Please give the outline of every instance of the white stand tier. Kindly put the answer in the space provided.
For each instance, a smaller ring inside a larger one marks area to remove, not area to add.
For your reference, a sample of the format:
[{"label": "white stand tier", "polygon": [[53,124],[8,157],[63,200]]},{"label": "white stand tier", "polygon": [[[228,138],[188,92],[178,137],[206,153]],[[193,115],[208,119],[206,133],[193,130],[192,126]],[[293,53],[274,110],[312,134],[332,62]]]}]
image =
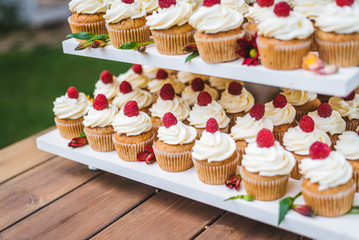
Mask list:
[{"label": "white stand tier", "polygon": [[[237,214],[262,222],[275,226],[277,223],[279,207],[278,200],[266,202],[258,201],[248,202],[240,199],[236,200],[224,201],[225,199],[235,195],[246,194],[242,185],[238,192],[223,185],[217,186],[207,185],[199,181],[194,168],[181,173],[172,173],[161,170],[157,164],[147,165],[143,162],[127,162],[120,160],[116,152],[112,152],[102,153],[93,151],[88,145],[86,146],[74,149],[67,146],[69,140],[63,139],[59,134],[58,130],[56,129],[37,138],[37,145],[39,149],[109,172],[186,197]],[[281,224],[280,228],[306,236],[311,238],[328,240],[333,239],[358,239],[359,215],[346,215],[338,217],[328,218],[319,216],[311,218],[303,216],[291,210]],[[288,187],[287,196],[295,196],[300,190],[300,182],[295,180],[290,179]],[[355,197],[354,205],[359,205],[359,194],[356,192]],[[304,204],[304,199],[301,197],[296,200],[295,204]]]},{"label": "white stand tier", "polygon": [[338,73],[325,76],[317,75],[309,71],[302,70],[302,69],[286,71],[272,70],[265,68],[261,65],[257,66],[247,66],[241,65],[243,60],[237,60],[232,62],[215,64],[210,64],[203,62],[198,56],[185,64],[185,59],[187,55],[160,55],[153,44],[147,47],[146,53],[141,53],[131,50],[122,50],[114,48],[111,44],[103,48],[94,49],[90,48],[78,51],[73,50],[80,43],[74,39],[63,40],[63,53],[96,58],[154,66],[164,68],[226,78],[279,87],[296,89],[301,90],[311,91],[323,94],[339,96],[346,96],[355,88],[359,85],[359,67],[344,68],[340,68]]}]

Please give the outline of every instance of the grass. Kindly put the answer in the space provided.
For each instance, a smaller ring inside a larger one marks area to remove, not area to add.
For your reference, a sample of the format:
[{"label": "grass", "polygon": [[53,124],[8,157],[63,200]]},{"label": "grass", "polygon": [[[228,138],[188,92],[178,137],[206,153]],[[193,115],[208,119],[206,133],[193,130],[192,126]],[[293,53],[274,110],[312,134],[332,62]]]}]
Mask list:
[{"label": "grass", "polygon": [[0,70],[1,76],[0,99],[0,149],[6,146],[54,125],[54,116],[52,110],[55,98],[64,94],[69,86],[75,86],[82,92],[92,95],[95,83],[99,78],[101,71],[105,69],[116,75],[125,71],[131,66],[129,64],[110,61],[67,55],[63,54],[62,49],[58,48],[51,48],[44,46],[39,46],[30,51],[6,53],[0,55]]}]

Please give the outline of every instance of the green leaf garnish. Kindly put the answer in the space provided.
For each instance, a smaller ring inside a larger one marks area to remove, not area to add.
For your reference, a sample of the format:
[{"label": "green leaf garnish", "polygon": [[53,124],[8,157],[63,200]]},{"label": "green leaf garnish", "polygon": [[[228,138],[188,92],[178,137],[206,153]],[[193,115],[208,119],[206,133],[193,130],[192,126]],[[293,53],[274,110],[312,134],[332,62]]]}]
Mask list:
[{"label": "green leaf garnish", "polygon": [[77,33],[73,33],[66,36],[66,38],[74,38],[83,40],[87,40],[94,37],[95,36],[97,35],[87,32],[79,32]]},{"label": "green leaf garnish", "polygon": [[359,214],[359,206],[353,206],[352,209],[346,214]]},{"label": "green leaf garnish", "polygon": [[254,199],[253,197],[247,194],[248,195],[241,195],[233,196],[224,200],[225,201],[238,199],[242,199],[248,201],[253,201]]},{"label": "green leaf garnish", "polygon": [[83,132],[82,131],[78,137],[85,138],[86,138],[86,135],[84,131]]},{"label": "green leaf garnish", "polygon": [[187,58],[185,59],[185,63],[189,62],[190,60],[198,56],[199,54],[199,52],[197,51],[192,52],[188,57],[187,55]]},{"label": "green leaf garnish", "polygon": [[285,216],[291,207],[291,203],[292,197],[288,197],[281,199],[279,202],[279,216],[277,226],[278,227],[283,220],[284,220]]},{"label": "green leaf garnish", "polygon": [[117,48],[124,50],[134,50],[138,48],[140,46],[146,46],[150,44],[152,44],[155,42],[153,41],[152,41],[140,43],[134,41],[130,41],[125,43],[119,47]]}]

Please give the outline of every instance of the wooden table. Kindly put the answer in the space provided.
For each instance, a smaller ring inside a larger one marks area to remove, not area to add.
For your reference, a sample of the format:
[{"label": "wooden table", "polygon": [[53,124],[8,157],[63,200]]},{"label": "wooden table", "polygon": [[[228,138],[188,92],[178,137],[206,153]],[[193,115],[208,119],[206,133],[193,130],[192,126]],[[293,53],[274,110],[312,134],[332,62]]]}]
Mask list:
[{"label": "wooden table", "polygon": [[0,239],[123,239],[264,239],[303,239],[300,236],[204,204],[115,175],[100,171],[90,171],[87,166],[38,150],[35,143],[36,135],[0,150]]}]

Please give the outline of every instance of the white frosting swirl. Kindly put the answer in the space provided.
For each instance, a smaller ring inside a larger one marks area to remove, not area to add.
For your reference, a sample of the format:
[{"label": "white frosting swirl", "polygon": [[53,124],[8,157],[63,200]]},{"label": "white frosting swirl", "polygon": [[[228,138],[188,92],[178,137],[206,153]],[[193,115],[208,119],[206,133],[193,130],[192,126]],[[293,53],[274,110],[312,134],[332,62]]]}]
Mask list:
[{"label": "white frosting swirl", "polygon": [[196,129],[190,126],[188,126],[184,124],[180,121],[178,121],[176,125],[173,125],[168,128],[167,128],[163,126],[159,127],[158,132],[158,139],[162,141],[167,144],[174,145],[181,145],[190,143],[194,141],[197,135],[197,133]]},{"label": "white frosting swirl", "polygon": [[342,153],[347,160],[359,160],[359,136],[357,132],[351,131],[347,131],[340,135],[339,137],[334,148],[338,151]]},{"label": "white frosting swirl", "polygon": [[205,128],[207,120],[211,118],[217,119],[216,120],[219,126],[219,128],[223,128],[227,127],[230,121],[230,120],[226,115],[225,111],[221,105],[213,99],[212,102],[206,106],[199,106],[196,102],[195,104],[191,111],[190,111],[188,120],[192,126],[196,127],[197,128]]},{"label": "white frosting swirl", "polygon": [[192,7],[192,11],[195,11],[201,3],[203,1],[199,0],[177,0],[177,2],[183,2],[188,4]]},{"label": "white frosting swirl", "polygon": [[124,3],[120,0],[116,0],[111,6],[111,7],[106,13],[103,17],[105,18],[107,23],[116,23],[128,18],[135,19],[140,18],[146,16],[146,9],[138,2],[133,2],[132,4],[128,4]]},{"label": "white frosting swirl", "polygon": [[247,114],[243,117],[237,117],[236,121],[236,125],[234,125],[231,129],[231,137],[235,140],[244,140],[249,143],[257,141],[256,140],[256,138],[258,134],[258,132],[264,128],[268,129],[273,132],[273,124],[270,119],[264,118],[257,120],[254,118],[249,115],[251,114]]},{"label": "white frosting swirl", "polygon": [[273,105],[272,101],[270,102],[265,104],[265,115],[264,117],[268,118],[273,122],[274,126],[277,126],[285,124],[289,124],[293,122],[295,118],[296,114],[296,111],[294,107],[289,103],[283,108],[275,108]]},{"label": "white frosting swirl", "polygon": [[249,6],[246,4],[245,0],[221,0],[221,2],[220,4],[225,6],[238,12],[242,14],[243,15],[248,12],[248,10]]},{"label": "white frosting swirl", "polygon": [[240,15],[238,12],[220,4],[216,4],[211,7],[206,7],[202,6],[191,16],[189,20],[189,24],[191,25],[200,32],[211,33],[225,32],[240,27],[244,19],[241,13]]},{"label": "white frosting swirl", "polygon": [[270,17],[274,16],[274,12],[273,11],[274,7],[273,6],[269,7],[260,7],[256,2],[253,6],[249,7],[248,12],[245,16],[249,21],[253,22],[258,23]]},{"label": "white frosting swirl", "polygon": [[97,13],[106,12],[108,5],[102,0],[71,0],[70,4],[69,2],[69,7],[70,11],[74,13],[93,14]]},{"label": "white frosting swirl", "polygon": [[87,101],[86,95],[83,93],[79,93],[79,97],[77,99],[71,98],[68,97],[67,92],[65,95],[57,98],[54,102],[54,106],[53,111],[56,116],[61,119],[78,119],[86,115],[90,108],[92,104],[88,99]]},{"label": "white frosting swirl", "polygon": [[116,107],[110,104],[109,104],[108,108],[101,110],[97,110],[92,107],[86,116],[84,116],[84,119],[83,123],[85,127],[92,127],[90,128],[99,127],[104,127],[109,126],[111,125],[114,118],[118,111]]},{"label": "white frosting swirl", "polygon": [[340,97],[331,97],[328,102],[332,108],[334,110],[338,111],[342,117],[348,117],[349,120],[355,119],[359,119],[359,94],[355,94],[355,95],[354,99],[350,101],[346,101]]},{"label": "white frosting swirl", "polygon": [[308,92],[300,90],[288,89],[282,89],[282,93],[281,94],[285,96],[288,102],[294,106],[299,106],[303,105],[308,102],[315,100],[317,98],[317,94],[313,92]]},{"label": "white frosting swirl", "polygon": [[[161,68],[151,66],[143,65],[142,66],[143,74],[149,79],[155,79],[156,77],[157,71]],[[164,69],[169,75],[172,75],[176,73],[177,72],[176,70]]]},{"label": "white frosting swirl", "polygon": [[184,84],[181,82],[175,79],[173,75],[172,77],[170,74],[169,78],[163,80],[153,79],[148,82],[148,88],[151,93],[159,93],[163,85],[170,83],[174,89],[176,93],[176,94],[180,94],[184,88]]},{"label": "white frosting swirl", "polygon": [[294,8],[293,11],[298,12],[302,14],[308,18],[312,20],[315,20],[322,12],[324,7],[333,1],[331,0],[294,0],[293,3]]},{"label": "white frosting swirl", "polygon": [[152,101],[152,96],[149,92],[139,89],[134,89],[134,90],[128,93],[124,94],[120,92],[117,95],[114,99],[112,103],[115,106],[120,109],[122,109],[127,102],[131,100],[133,100],[137,102],[139,109],[142,109],[151,105]]},{"label": "white frosting swirl", "polygon": [[173,100],[164,100],[160,97],[158,98],[156,103],[152,105],[151,109],[150,107],[151,116],[156,117],[162,118],[165,113],[170,112],[180,121],[183,121],[187,119],[190,111],[189,107],[182,99],[177,96],[175,96]]},{"label": "white frosting swirl", "polygon": [[125,115],[123,109],[114,117],[112,124],[114,130],[118,135],[125,134],[128,136],[135,136],[149,131],[152,129],[152,125],[151,118],[145,113],[140,111],[138,116],[135,116],[129,117]]},{"label": "white frosting swirl", "polygon": [[264,147],[262,148],[258,147],[256,142],[250,143],[245,150],[245,154],[243,156],[242,164],[247,171],[254,173],[258,172],[260,176],[264,176],[271,177],[281,175],[286,175],[290,173],[295,164],[295,159],[293,155],[289,152],[283,149],[279,142],[275,141],[274,145],[268,148]]},{"label": "white frosting swirl", "polygon": [[[234,80],[230,79],[223,78],[211,76],[209,79],[210,85],[215,88],[219,90],[225,90],[229,85]],[[239,81],[238,82],[243,86],[243,83]]]},{"label": "white frosting swirl", "polygon": [[158,4],[158,0],[135,0],[140,3],[142,7],[146,10],[146,13],[151,13],[155,11],[159,8]]},{"label": "white frosting swirl", "polygon": [[120,84],[122,81],[126,81],[130,83],[133,89],[140,88],[145,88],[147,87],[148,79],[146,75],[144,74],[138,74],[133,71],[131,67],[127,72],[119,75],[117,79],[117,80]]},{"label": "white frosting swirl", "polygon": [[324,131],[324,132],[328,132],[332,135],[342,133],[345,131],[346,125],[345,121],[344,121],[338,111],[333,110],[331,116],[326,118],[323,118],[319,116],[317,111],[311,112],[307,114],[312,118],[315,123],[315,128],[317,128]]},{"label": "white frosting swirl", "polygon": [[[187,86],[183,91],[181,97],[182,95],[182,99],[190,106],[194,105],[194,104],[197,100],[197,96],[199,95],[200,91],[197,92],[193,91],[192,87],[191,86]],[[204,91],[208,92],[211,95],[212,99],[217,100],[218,98],[218,94],[217,90],[212,88],[206,84],[203,86],[205,86],[203,90]]]},{"label": "white frosting swirl", "polygon": [[205,81],[209,79],[209,76],[193,73],[188,72],[180,71],[177,73],[177,77],[178,81],[179,81],[185,84],[185,83],[189,82],[190,83],[193,79],[198,78],[200,78]]},{"label": "white frosting swirl", "polygon": [[226,160],[232,156],[236,150],[236,145],[233,139],[227,134],[218,131],[212,134],[204,130],[200,139],[201,140],[196,140],[195,144],[192,150],[192,157],[197,160],[206,160],[210,163],[211,162],[217,162]]},{"label": "white frosting swirl", "polygon": [[227,88],[223,93],[222,92],[221,99],[217,103],[221,104],[226,111],[228,113],[232,113],[247,112],[253,107],[254,103],[254,98],[251,93],[249,93],[244,87],[240,95],[233,95],[229,93]]},{"label": "white frosting swirl", "polygon": [[174,5],[172,5],[168,8],[162,8],[164,9],[159,8],[157,12],[153,12],[153,14],[149,16],[146,17],[147,21],[146,24],[151,28],[149,29],[154,29],[159,30],[168,29],[174,26],[181,26],[188,22],[189,17],[192,13],[192,6],[189,4],[185,2],[178,2]]},{"label": "white frosting swirl", "polygon": [[319,191],[338,186],[342,184],[347,183],[352,177],[353,172],[352,170],[352,166],[346,161],[344,156],[340,152],[336,151],[332,151],[327,158],[319,160],[315,160],[308,158],[302,159],[300,165],[299,163],[300,173],[303,175],[305,179],[309,179],[310,183],[319,183]]},{"label": "white frosting swirl", "polygon": [[104,83],[100,80],[98,80],[95,85],[94,95],[95,97],[99,94],[101,94],[105,95],[108,100],[110,100],[114,98],[117,94],[119,91],[119,84],[116,80],[111,83],[106,84]]}]

